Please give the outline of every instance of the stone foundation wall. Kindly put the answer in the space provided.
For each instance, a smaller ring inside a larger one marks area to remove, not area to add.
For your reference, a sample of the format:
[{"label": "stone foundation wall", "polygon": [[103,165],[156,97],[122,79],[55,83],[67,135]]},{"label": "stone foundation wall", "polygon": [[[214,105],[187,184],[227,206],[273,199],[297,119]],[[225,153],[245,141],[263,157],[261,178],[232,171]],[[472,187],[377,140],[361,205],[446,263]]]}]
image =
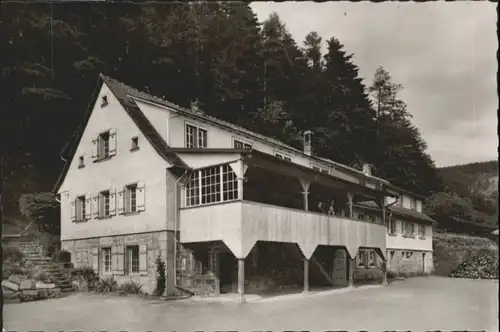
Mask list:
[{"label": "stone foundation wall", "polygon": [[[61,242],[61,248],[71,253],[71,260],[75,267],[92,266],[101,278],[109,277],[113,275],[119,284],[125,283],[132,280],[140,283],[144,292],[151,294],[154,290],[156,286],[156,258],[160,255],[164,262],[167,263],[167,231],[162,232],[144,233],[76,240],[65,240]],[[140,273],[128,274],[125,270],[123,265],[125,252],[125,246],[138,245],[141,249],[144,248],[145,252],[139,252],[140,259],[145,258],[146,263],[140,262],[141,269]],[[105,247],[122,248],[116,253],[112,255],[112,273],[104,273],[102,265],[102,252],[100,249]]]},{"label": "stone foundation wall", "polygon": [[433,260],[433,253],[429,251],[396,250],[388,249],[387,253],[388,265],[388,273],[395,275],[407,276],[416,275],[428,275],[434,271]]},{"label": "stone foundation wall", "polygon": [[215,272],[217,271],[217,260],[214,256],[216,253],[207,249],[205,252],[197,253],[190,249],[178,244],[178,250],[176,266],[177,274],[176,276],[178,285],[197,294],[204,295],[211,295],[217,293],[217,280]]}]

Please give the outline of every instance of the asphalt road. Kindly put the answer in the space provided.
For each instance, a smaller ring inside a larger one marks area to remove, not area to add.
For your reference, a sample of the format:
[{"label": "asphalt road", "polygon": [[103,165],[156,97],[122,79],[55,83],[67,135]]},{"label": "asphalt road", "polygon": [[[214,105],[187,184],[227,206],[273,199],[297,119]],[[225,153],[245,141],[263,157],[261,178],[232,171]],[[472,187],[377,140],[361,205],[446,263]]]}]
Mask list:
[{"label": "asphalt road", "polygon": [[311,331],[341,330],[358,331],[409,330],[413,331],[438,330],[498,331],[498,281],[422,277],[395,282],[386,287],[353,290],[349,292],[311,297],[300,296],[247,303],[242,305],[231,302],[211,303],[190,300],[176,301],[148,301],[134,297],[103,296],[88,294],[75,294],[65,298],[25,303],[6,304],[4,308],[4,320],[7,330],[12,331],[133,331],[274,331],[292,330]]}]

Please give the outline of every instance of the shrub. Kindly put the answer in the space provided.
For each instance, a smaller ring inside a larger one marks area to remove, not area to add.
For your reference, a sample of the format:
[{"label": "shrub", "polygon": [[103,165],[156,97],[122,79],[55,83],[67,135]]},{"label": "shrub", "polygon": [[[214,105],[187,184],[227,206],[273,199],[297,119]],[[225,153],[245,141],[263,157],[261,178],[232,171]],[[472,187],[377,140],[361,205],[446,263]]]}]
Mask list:
[{"label": "shrub", "polygon": [[20,249],[16,247],[5,247],[3,250],[3,260],[4,262],[8,261],[15,262],[21,262],[24,257],[24,256]]},{"label": "shrub", "polygon": [[96,285],[96,284],[99,280],[99,278],[91,266],[83,266],[71,270],[71,275],[74,277],[81,278],[86,282],[89,289],[93,289]]},{"label": "shrub", "polygon": [[104,278],[99,280],[96,284],[96,291],[100,293],[107,293],[115,291],[117,288],[117,283],[113,275],[110,277]]},{"label": "shrub", "polygon": [[52,257],[53,262],[64,263],[70,263],[71,261],[71,253],[65,250],[61,250],[59,251],[55,251]]},{"label": "shrub", "polygon": [[155,291],[155,295],[159,296],[163,295],[164,292],[166,287],[166,281],[165,264],[162,260],[159,254],[156,260],[156,261],[156,263],[157,277]]},{"label": "shrub", "polygon": [[3,274],[3,279],[7,279],[12,275],[23,275],[26,273],[25,272],[22,267],[18,266],[10,265],[4,263],[3,267],[2,268]]},{"label": "shrub", "polygon": [[49,277],[47,273],[44,271],[37,271],[37,272],[33,274],[32,279],[36,281],[41,281],[43,282],[48,281]]},{"label": "shrub", "polygon": [[122,284],[118,287],[118,291],[121,293],[132,294],[139,294],[143,292],[141,292],[142,286],[139,282],[133,280],[129,280],[131,281]]}]

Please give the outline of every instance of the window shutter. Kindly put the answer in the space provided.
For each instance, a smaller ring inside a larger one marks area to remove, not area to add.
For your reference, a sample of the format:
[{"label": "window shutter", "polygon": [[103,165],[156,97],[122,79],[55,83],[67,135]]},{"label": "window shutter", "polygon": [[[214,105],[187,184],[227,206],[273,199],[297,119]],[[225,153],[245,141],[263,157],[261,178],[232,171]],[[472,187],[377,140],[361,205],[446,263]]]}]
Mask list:
[{"label": "window shutter", "polygon": [[144,211],[145,209],[145,184],[141,182],[140,181],[137,185],[137,210],[140,211]]},{"label": "window shutter", "polygon": [[139,245],[139,269],[140,275],[147,275],[147,269],[148,265],[147,258],[148,260],[147,253],[147,245]]},{"label": "window shutter", "polygon": [[117,199],[117,204],[118,214],[123,214],[125,213],[124,204],[124,199],[125,193],[124,189],[122,189],[118,192]]},{"label": "window shutter", "polygon": [[110,196],[109,200],[110,198],[109,204],[110,214],[111,216],[116,215],[116,191],[115,189],[111,189],[109,190]]},{"label": "window shutter", "polygon": [[118,261],[117,260],[118,257],[117,248],[116,246],[112,246],[111,249],[111,270],[112,274],[117,274]]},{"label": "window shutter", "polygon": [[94,196],[92,200],[92,213],[94,218],[97,219],[99,216],[99,196]]},{"label": "window shutter", "polygon": [[92,248],[92,267],[94,271],[98,274],[99,274],[99,251],[97,247],[96,248]]},{"label": "window shutter", "polygon": [[109,133],[109,155],[112,156],[116,155],[116,133],[116,129],[111,129]]},{"label": "window shutter", "polygon": [[96,139],[92,141],[92,159],[93,161],[97,160],[98,156],[98,139]]},{"label": "window shutter", "polygon": [[115,274],[118,275],[124,275],[124,270],[125,266],[124,261],[124,251],[125,253],[124,246],[119,245],[121,246],[116,246],[116,263]]},{"label": "window shutter", "polygon": [[74,221],[76,220],[76,199],[73,199],[71,203],[71,220]]},{"label": "window shutter", "polygon": [[85,203],[85,220],[87,220],[91,219],[91,196],[92,195],[88,194],[84,197],[86,198]]}]

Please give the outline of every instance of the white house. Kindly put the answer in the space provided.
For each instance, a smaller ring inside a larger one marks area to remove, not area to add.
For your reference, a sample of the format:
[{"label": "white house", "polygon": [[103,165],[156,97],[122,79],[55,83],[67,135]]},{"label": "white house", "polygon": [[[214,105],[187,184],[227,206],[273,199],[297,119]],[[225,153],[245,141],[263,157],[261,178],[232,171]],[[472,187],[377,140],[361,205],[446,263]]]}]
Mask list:
[{"label": "white house", "polygon": [[[298,150],[275,140],[209,116],[196,109],[186,109],[134,89],[111,78],[101,75],[99,85],[78,137],[64,152],[68,161],[55,188],[61,200],[61,247],[71,252],[74,265],[91,265],[101,276],[112,275],[120,282],[134,279],[142,283],[148,292],[154,289],[156,277],[155,259],[159,256],[167,263],[167,292],[172,293],[178,290],[211,293],[238,291],[243,301],[245,290],[252,291],[284,284],[299,284],[307,291],[309,286],[323,283],[333,286],[352,286],[356,256],[360,248],[373,250],[380,262],[387,259],[387,249],[421,249],[420,247],[396,248],[408,243],[398,237],[391,242],[385,223],[390,199],[399,196],[389,182],[353,168],[313,155],[311,145],[311,132],[304,133],[304,150]],[[372,202],[377,220],[360,220],[354,215],[362,202]],[[427,231],[429,240],[433,233]]]}]

